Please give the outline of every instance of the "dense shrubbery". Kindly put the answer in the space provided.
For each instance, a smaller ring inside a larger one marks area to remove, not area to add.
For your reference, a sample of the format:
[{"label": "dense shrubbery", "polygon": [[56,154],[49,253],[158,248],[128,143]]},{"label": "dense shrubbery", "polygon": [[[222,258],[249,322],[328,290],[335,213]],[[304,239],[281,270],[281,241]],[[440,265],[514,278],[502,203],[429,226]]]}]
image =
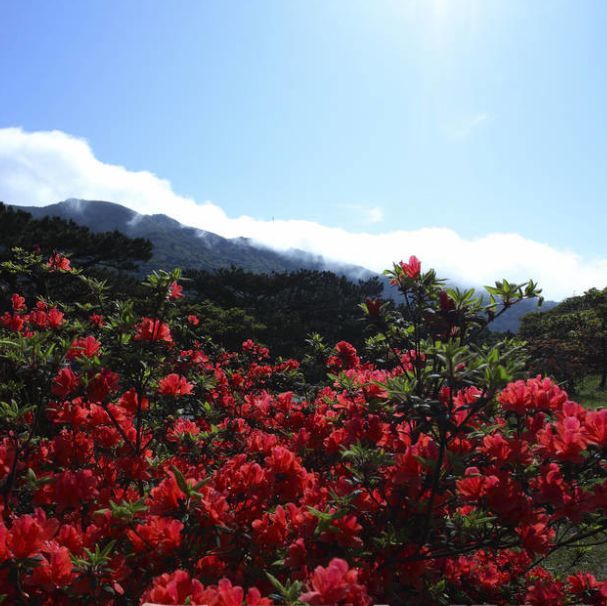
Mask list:
[{"label": "dense shrubbery", "polygon": [[94,233],[87,228],[70,220],[65,220],[58,217],[46,217],[34,219],[31,214],[14,207],[8,206],[0,202],[0,258],[4,257],[14,247],[39,250],[42,254],[51,252],[56,247],[60,246],[62,250],[69,250],[72,261],[76,261],[79,267],[92,267],[117,270],[136,270],[138,262],[147,261],[152,257],[152,242],[142,238],[130,238],[117,231]]},{"label": "dense shrubbery", "polygon": [[529,314],[523,318],[520,329],[520,334],[527,342],[530,355],[530,365],[535,371],[548,374],[565,383],[571,391],[577,391],[584,379],[590,375],[598,375],[598,388],[603,391],[607,386],[607,289],[600,290],[593,287],[583,295],[568,298],[552,309],[546,312]]},{"label": "dense shrubbery", "polygon": [[[364,299],[380,297],[385,287],[377,277],[355,282],[329,271],[304,270],[266,274],[258,274],[234,267],[213,272],[187,270],[187,289],[198,299],[206,302],[205,315],[207,330],[224,345],[233,348],[240,344],[243,334],[260,341],[269,346],[273,354],[299,357],[303,356],[306,337],[311,333],[319,333],[332,344],[344,339],[356,346],[363,345],[365,337],[364,325],[359,306]],[[226,316],[226,310],[234,315],[239,314],[243,320],[252,319],[244,332],[235,321],[235,317]]]},{"label": "dense shrubbery", "polygon": [[[541,566],[547,556],[559,549],[606,541],[607,475],[607,411],[586,411],[547,378],[520,379],[522,352],[516,342],[477,345],[488,321],[519,300],[536,296],[536,286],[498,283],[491,293],[496,302],[487,307],[470,292],[444,290],[432,270],[423,274],[416,258],[395,266],[390,276],[406,298],[404,315],[371,298],[362,306],[376,330],[361,353],[344,341],[330,347],[315,337],[305,361],[271,360],[268,350],[248,340],[237,353],[225,352],[205,337],[205,321],[182,295],[177,274],[153,274],[144,286],[145,297],[117,299],[108,297],[102,284],[78,272],[59,254],[48,260],[22,251],[2,266],[2,280],[18,288],[0,310],[0,592],[10,604],[199,604],[223,606],[281,604],[444,604],[453,603],[606,604],[607,586],[585,572],[558,579]],[[321,382],[319,377],[319,364],[329,372]],[[77,301],[64,295],[79,292]]]}]

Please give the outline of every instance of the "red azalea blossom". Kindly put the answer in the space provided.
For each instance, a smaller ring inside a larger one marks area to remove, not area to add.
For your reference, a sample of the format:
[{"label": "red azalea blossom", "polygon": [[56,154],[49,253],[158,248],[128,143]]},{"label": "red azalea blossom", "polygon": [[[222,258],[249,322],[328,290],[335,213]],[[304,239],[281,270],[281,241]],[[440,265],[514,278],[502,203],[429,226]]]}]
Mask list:
[{"label": "red azalea blossom", "polygon": [[168,298],[171,300],[177,300],[183,297],[183,287],[174,280],[170,285]]},{"label": "red azalea blossom", "polygon": [[132,388],[123,394],[119,399],[118,404],[127,410],[131,414],[135,414],[139,412],[148,410],[149,406],[149,402],[147,398],[140,396],[134,388]]},{"label": "red azalea blossom", "polygon": [[365,301],[365,305],[368,313],[370,316],[375,317],[379,316],[381,308],[382,303],[381,299],[373,299],[367,298]]},{"label": "red azalea blossom", "polygon": [[105,323],[103,315],[92,313],[89,317],[89,319],[90,323],[99,328],[103,327]]},{"label": "red azalea blossom", "polygon": [[189,383],[185,377],[175,373],[171,373],[160,380],[159,385],[159,392],[163,395],[181,396],[190,394],[193,390],[193,384]]},{"label": "red azalea blossom", "polygon": [[63,367],[53,379],[51,389],[51,393],[56,396],[63,398],[75,391],[79,384],[78,376],[68,367]]},{"label": "red azalea blossom", "polygon": [[48,519],[43,511],[39,509],[32,515],[25,515],[15,519],[9,532],[6,544],[15,558],[20,559],[25,558],[37,553],[43,546],[46,541],[50,540],[56,531],[58,526],[57,520],[52,519]]},{"label": "red azalea blossom", "polygon": [[[487,320],[483,303],[452,299],[432,270],[422,276],[420,262],[413,257],[390,272],[407,295],[410,311],[370,298],[366,303],[369,333],[360,334],[358,350],[348,341],[330,342],[301,361],[273,357],[267,347],[249,338],[234,353],[189,327],[208,321],[211,334],[216,322],[196,300],[179,306],[167,302],[164,286],[151,280],[137,297],[111,293],[74,300],[74,276],[36,261],[48,287],[43,294],[26,274],[0,280],[5,299],[0,316],[0,592],[6,604],[117,606],[148,603],[171,605],[254,606],[299,602],[315,606],[368,606],[373,603],[436,606],[443,603],[607,606],[607,582],[584,570],[560,577],[540,567],[543,559],[571,539],[590,548],[602,540],[607,509],[607,411],[578,404],[553,379],[517,373],[523,359],[508,341],[465,344]],[[174,282],[169,289],[179,299],[182,288]]]},{"label": "red azalea blossom", "polygon": [[95,375],[90,381],[88,385],[88,396],[93,401],[99,402],[104,400],[111,393],[115,392],[118,388],[119,382],[119,378],[118,374],[108,369],[102,368],[100,372]]},{"label": "red azalea blossom", "polygon": [[342,369],[348,369],[358,367],[360,364],[360,358],[358,357],[356,349],[349,343],[345,341],[340,341],[335,346],[335,350],[336,354],[328,359],[327,364],[328,368],[333,368],[337,370]]},{"label": "red azalea blossom", "polygon": [[71,559],[69,550],[65,547],[55,546],[50,544],[45,554],[39,556],[40,560],[27,581],[27,585],[40,587],[45,591],[50,592],[61,587],[68,585],[74,579],[74,567]]},{"label": "red azalea blossom", "polygon": [[177,549],[181,543],[181,533],[184,527],[183,523],[176,519],[154,516],[149,518],[145,524],[140,524],[136,526],[135,530],[128,531],[127,534],[136,551],[148,551],[153,550],[164,556],[169,555]]},{"label": "red azalea blossom", "polygon": [[145,592],[141,599],[141,603],[150,602],[165,605],[177,605],[181,606],[187,603],[192,604],[201,604],[204,597],[204,587],[199,581],[190,578],[189,574],[186,571],[178,570],[171,574],[166,573],[154,579],[152,588]]},{"label": "red azalea blossom", "polygon": [[241,587],[235,586],[227,579],[221,579],[216,586],[205,586],[195,579],[191,579],[188,573],[182,570],[178,570],[171,574],[164,574],[154,579],[153,587],[144,593],[141,602],[152,602],[164,605],[182,605],[186,604],[212,606],[271,606],[272,601],[262,597],[260,593],[256,588],[249,589],[245,596],[245,592]]},{"label": "red azalea blossom", "polygon": [[407,277],[411,279],[415,279],[420,276],[421,268],[421,263],[416,256],[410,256],[408,263],[401,261],[399,264],[402,270]]},{"label": "red azalea blossom", "polygon": [[166,323],[164,323],[159,320],[146,317],[142,319],[136,328],[135,340],[148,341],[164,341],[170,343],[173,341],[169,327]]},{"label": "red azalea blossom", "polygon": [[167,439],[174,441],[179,441],[187,437],[193,437],[201,433],[201,429],[192,421],[181,417],[175,421],[172,427],[167,434]]},{"label": "red azalea blossom", "polygon": [[51,268],[51,271],[59,270],[64,271],[71,271],[72,269],[69,259],[59,253],[53,253],[48,261],[48,267]]},{"label": "red azalea blossom", "polygon": [[100,351],[101,344],[95,337],[91,336],[77,338],[73,341],[66,355],[69,360],[73,360],[80,357],[92,358]]},{"label": "red azalea blossom", "polygon": [[348,563],[341,559],[334,558],[326,568],[319,566],[315,569],[310,579],[310,591],[301,595],[299,599],[314,606],[325,606],[341,604],[352,604],[352,606],[366,606],[372,602],[363,585],[358,583],[358,572],[354,569],[349,569]]},{"label": "red azalea blossom", "polygon": [[55,329],[60,327],[63,323],[64,314],[56,308],[51,308],[47,313],[47,321],[49,327]]},{"label": "red azalea blossom", "polygon": [[55,476],[53,484],[53,494],[59,512],[71,508],[77,509],[84,503],[95,499],[98,494],[97,488],[98,480],[90,469],[83,469],[75,472],[70,470],[59,473]]},{"label": "red azalea blossom", "polygon": [[13,294],[11,297],[11,301],[12,307],[14,312],[22,311],[26,309],[25,302],[25,298],[18,294]]}]

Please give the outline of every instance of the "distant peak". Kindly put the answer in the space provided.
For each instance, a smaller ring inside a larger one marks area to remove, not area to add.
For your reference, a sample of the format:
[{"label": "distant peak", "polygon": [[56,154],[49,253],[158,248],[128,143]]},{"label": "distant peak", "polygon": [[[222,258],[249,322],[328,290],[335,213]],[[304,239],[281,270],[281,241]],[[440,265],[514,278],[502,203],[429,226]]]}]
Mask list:
[{"label": "distant peak", "polygon": [[140,215],[137,212],[121,204],[109,201],[93,200],[74,198],[69,198],[59,203],[59,205],[77,212],[93,212],[98,211],[119,213],[123,216],[127,216],[130,218]]}]

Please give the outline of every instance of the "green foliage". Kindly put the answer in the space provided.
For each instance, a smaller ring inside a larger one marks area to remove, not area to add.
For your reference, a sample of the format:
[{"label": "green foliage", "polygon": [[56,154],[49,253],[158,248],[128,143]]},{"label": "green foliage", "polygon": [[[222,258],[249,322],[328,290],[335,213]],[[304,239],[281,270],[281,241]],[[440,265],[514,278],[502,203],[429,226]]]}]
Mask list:
[{"label": "green foliage", "polygon": [[116,270],[132,270],[137,268],[136,261],[148,261],[152,255],[152,243],[142,238],[130,238],[117,231],[96,233],[70,220],[65,220],[58,217],[44,217],[36,220],[27,212],[0,203],[0,252],[6,253],[16,246],[29,251],[35,249],[47,256],[57,249],[68,254],[78,267],[86,269],[92,266],[110,268]]},{"label": "green foliage", "polygon": [[[304,353],[305,342],[311,333],[320,334],[330,344],[344,339],[358,346],[362,345],[361,333],[364,326],[359,305],[366,298],[379,296],[383,289],[381,282],[376,278],[355,283],[342,276],[326,271],[301,270],[288,273],[257,274],[234,267],[229,269],[221,269],[214,273],[193,270],[186,272],[188,289],[204,302],[204,311],[211,313],[209,332],[226,346],[233,346],[235,332],[242,337],[250,337],[262,342],[278,355],[300,358]],[[242,326],[233,326],[238,321]]]},{"label": "green foliage", "polygon": [[549,375],[566,384],[569,390],[573,392],[580,387],[585,377],[595,374],[600,376],[598,389],[602,390],[607,387],[607,289],[601,290],[594,288],[579,296],[568,298],[554,308],[544,313],[529,314],[523,318],[519,333],[521,337],[527,341],[531,356],[530,365],[532,372]]}]

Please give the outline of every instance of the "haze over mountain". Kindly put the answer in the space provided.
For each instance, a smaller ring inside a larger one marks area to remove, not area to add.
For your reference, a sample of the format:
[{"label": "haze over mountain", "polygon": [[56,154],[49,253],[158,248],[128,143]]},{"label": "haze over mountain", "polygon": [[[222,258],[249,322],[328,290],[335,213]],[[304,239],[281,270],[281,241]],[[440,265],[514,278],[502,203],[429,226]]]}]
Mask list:
[{"label": "haze over mountain", "polygon": [[[17,206],[36,217],[53,216],[71,220],[96,232],[117,230],[129,236],[148,238],[154,245],[153,259],[140,265],[141,273],[147,273],[155,269],[170,269],[177,267],[207,270],[213,271],[223,267],[235,266],[258,273],[293,271],[300,269],[329,270],[354,280],[369,278],[377,274],[363,267],[335,262],[298,249],[285,252],[273,250],[247,238],[226,238],[205,230],[187,226],[163,214],[141,214],[123,205],[111,202],[70,198],[61,202],[45,206]],[[492,326],[492,330],[516,332],[522,315],[537,310],[535,301],[523,301],[496,320]],[[395,294],[382,276],[386,286],[386,295],[391,297]],[[551,309],[556,303],[552,301],[545,301],[543,309]]]},{"label": "haze over mountain", "polygon": [[18,206],[35,217],[54,216],[71,220],[96,232],[117,230],[131,237],[145,237],[153,243],[154,251],[152,259],[141,266],[142,273],[160,268],[169,270],[175,267],[209,270],[213,270],[234,265],[255,272],[291,271],[303,268],[319,270],[329,270],[355,280],[374,276],[374,272],[358,266],[329,261],[320,256],[296,249],[286,252],[279,252],[253,243],[247,238],[225,238],[214,233],[184,225],[164,214],[143,215],[114,202],[86,200],[72,198],[61,202],[45,206]]},{"label": "haze over mountain", "polygon": [[[532,278],[539,283],[547,297],[557,299],[607,284],[607,261],[600,250],[594,257],[581,257],[567,240],[560,240],[558,245],[549,244],[544,238],[533,240],[514,231],[505,231],[501,225],[490,233],[470,235],[458,232],[446,213],[441,223],[426,217],[425,209],[409,209],[410,218],[403,222],[393,218],[380,224],[373,223],[376,213],[348,204],[342,209],[343,222],[329,224],[325,219],[315,220],[306,217],[307,205],[293,206],[291,193],[286,194],[283,212],[270,215],[261,204],[253,205],[247,214],[235,215],[222,205],[210,199],[182,194],[167,180],[148,170],[137,170],[100,160],[87,141],[61,131],[28,132],[18,128],[0,128],[0,199],[10,204],[44,206],[68,198],[95,200],[126,201],[131,209],[142,214],[165,214],[182,223],[231,239],[248,237],[251,243],[283,253],[297,249],[341,263],[362,266],[379,273],[395,261],[413,254],[421,258],[425,267],[433,267],[456,283],[481,287],[503,277],[519,283]],[[365,218],[358,228],[347,227],[346,223],[362,211]],[[478,215],[473,213],[467,223],[475,226]],[[464,207],[460,208],[462,216],[468,217]],[[503,217],[513,213],[508,203],[508,212]],[[551,229],[545,229],[545,235],[552,234]],[[327,219],[331,204],[327,202]],[[421,222],[427,226],[415,228]],[[493,212],[491,204],[486,211]]]}]

